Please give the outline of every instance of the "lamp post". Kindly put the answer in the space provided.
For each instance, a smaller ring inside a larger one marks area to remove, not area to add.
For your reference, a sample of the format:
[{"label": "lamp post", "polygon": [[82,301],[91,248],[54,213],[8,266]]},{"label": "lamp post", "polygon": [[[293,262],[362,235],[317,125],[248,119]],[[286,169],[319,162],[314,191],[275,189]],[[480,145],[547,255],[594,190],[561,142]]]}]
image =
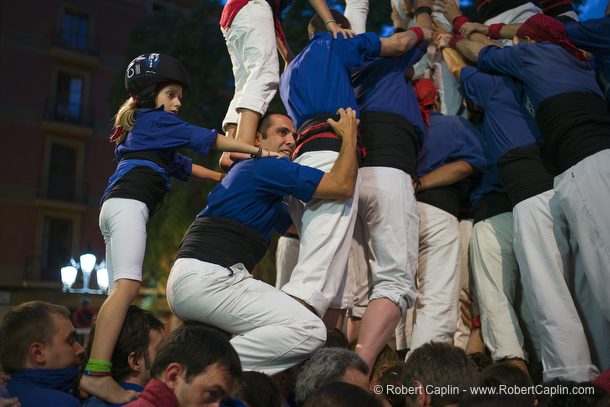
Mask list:
[{"label": "lamp post", "polygon": [[[85,307],[89,301],[88,294],[107,294],[108,286],[108,275],[104,259],[98,266],[96,263],[96,256],[91,253],[86,253],[80,256],[80,262],[76,263],[73,257],[70,260],[70,264],[61,268],[61,277],[63,285],[62,292],[79,293],[84,294],[82,301]],[[76,280],[79,267],[83,273],[83,288],[71,288]],[[99,289],[91,289],[89,286],[91,275],[94,269],[96,270],[96,277]]]}]

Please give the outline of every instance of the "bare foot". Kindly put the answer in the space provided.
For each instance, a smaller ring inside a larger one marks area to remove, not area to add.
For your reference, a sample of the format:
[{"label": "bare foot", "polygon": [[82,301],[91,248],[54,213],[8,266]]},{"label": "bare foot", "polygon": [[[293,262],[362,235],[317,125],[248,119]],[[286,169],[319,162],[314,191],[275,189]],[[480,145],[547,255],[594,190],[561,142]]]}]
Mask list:
[{"label": "bare foot", "polygon": [[122,404],[127,403],[136,398],[141,394],[132,390],[125,390],[110,376],[97,377],[93,376],[83,375],[80,381],[80,388],[90,395],[92,395],[102,399],[112,404]]}]

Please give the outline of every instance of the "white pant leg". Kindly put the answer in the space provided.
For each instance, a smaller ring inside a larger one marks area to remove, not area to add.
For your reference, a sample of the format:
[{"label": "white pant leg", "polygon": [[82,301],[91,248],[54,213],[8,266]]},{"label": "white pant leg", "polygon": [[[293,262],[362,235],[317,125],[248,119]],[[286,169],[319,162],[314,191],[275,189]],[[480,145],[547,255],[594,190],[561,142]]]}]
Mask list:
[{"label": "white pant leg", "polygon": [[294,237],[280,236],[278,240],[276,252],[276,282],[275,287],[280,290],[289,280],[293,270],[297,263],[300,243],[299,239]]},{"label": "white pant leg", "polygon": [[361,34],[366,32],[366,22],[369,9],[369,0],[345,0],[346,6],[344,16],[349,20],[352,30],[357,34]]},{"label": "white pant leg", "polygon": [[474,225],[471,238],[470,249],[472,272],[476,287],[481,315],[482,334],[485,345],[489,348],[494,362],[506,358],[518,358],[528,361],[528,355],[524,348],[524,338],[519,323],[514,303],[519,277],[519,271],[513,248],[513,215],[510,211],[478,222]]},{"label": "white pant leg", "polygon": [[419,255],[417,268],[418,294],[415,307],[414,324],[410,347],[410,352],[430,341],[453,343],[457,320],[457,310],[459,301],[461,258],[460,234],[457,218],[445,211],[429,204],[417,202],[421,219],[419,241]]},{"label": "white pant leg", "polygon": [[[358,176],[353,196],[346,200],[329,200],[313,199],[303,206],[304,210],[299,218],[301,204],[290,202],[291,215],[296,227],[300,229],[300,239],[299,258],[290,280],[282,289],[286,293],[302,300],[313,307],[318,315],[322,316],[328,308],[346,309],[350,306],[343,294],[347,286],[347,264],[354,226],[357,214],[360,179]],[[298,157],[295,162],[330,172],[339,153],[332,151],[315,151],[305,153]]]},{"label": "white pant leg", "polygon": [[229,54],[231,58],[235,80],[235,93],[223,122],[223,127],[230,123],[237,123],[238,117],[236,109],[245,108],[264,115],[277,90],[279,83],[279,62],[276,47],[276,41],[273,14],[270,5],[264,0],[250,0],[237,14],[229,27],[221,30],[225,38]]},{"label": "white pant leg", "polygon": [[197,320],[217,327],[236,335],[230,340],[239,355],[244,370],[254,370],[273,375],[293,366],[308,358],[311,354],[324,345],[326,338],[326,328],[320,319],[292,298],[264,282],[254,279],[241,263],[228,268],[194,259],[177,259],[172,268],[167,285],[167,299],[171,310],[181,320]]},{"label": "white pant leg", "polygon": [[364,227],[364,241],[367,242],[369,263],[371,274],[372,291],[369,301],[379,298],[386,298],[395,303],[403,312],[414,304],[417,297],[415,282],[419,228],[419,217],[411,177],[401,170],[387,167],[364,167],[359,170],[361,182],[358,211]]},{"label": "white pant leg", "polygon": [[[463,219],[459,221],[458,225],[460,232],[461,258],[460,281],[460,295],[462,292],[461,287],[465,286],[470,288],[471,270],[470,266],[469,247],[470,240],[473,224],[473,219]],[[454,336],[454,345],[465,350],[470,336],[470,330],[464,323],[461,318],[461,310],[458,301],[457,314],[457,325],[456,332]],[[463,294],[466,295],[465,291]]]},{"label": "white pant leg", "polygon": [[514,208],[514,250],[519,264],[523,286],[530,309],[537,323],[542,347],[543,379],[547,381],[559,377],[579,382],[593,380],[600,372],[592,364],[585,333],[564,277],[564,271],[570,274],[574,263],[574,252],[569,243],[569,231],[567,223],[561,214],[552,190],[551,190],[520,202]]},{"label": "white pant leg", "polygon": [[610,149],[606,149],[586,158],[556,177],[554,181],[554,190],[561,208],[577,240],[582,257],[585,272],[594,296],[606,319],[610,322],[610,217],[608,213],[608,202],[610,202]]},{"label": "white pant leg", "polygon": [[415,308],[413,307],[408,309],[403,313],[395,331],[396,345],[396,350],[404,350],[408,349],[411,341],[413,326],[413,317]]},{"label": "white pant leg", "polygon": [[348,273],[351,274],[354,288],[353,293],[353,307],[348,312],[349,317],[362,318],[368,304],[371,291],[371,279],[369,266],[368,249],[367,244],[364,238],[364,226],[360,213],[357,217],[350,249],[348,264]]},{"label": "white pant leg", "polygon": [[142,269],[145,252],[147,235],[146,225],[149,218],[149,212],[147,206],[142,202],[133,199],[117,198],[109,198],[102,205],[99,218],[99,226],[104,237],[106,248],[106,265],[108,273],[109,287],[109,292],[112,291],[114,281],[121,279],[128,279],[142,282]]}]

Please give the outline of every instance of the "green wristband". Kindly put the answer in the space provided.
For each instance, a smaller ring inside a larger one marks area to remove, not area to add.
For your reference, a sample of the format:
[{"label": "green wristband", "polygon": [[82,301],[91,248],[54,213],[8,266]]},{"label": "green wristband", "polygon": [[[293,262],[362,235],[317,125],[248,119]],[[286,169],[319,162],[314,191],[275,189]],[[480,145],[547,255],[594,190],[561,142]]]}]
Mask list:
[{"label": "green wristband", "polygon": [[333,22],[337,23],[335,22],[337,21],[332,19],[327,21],[324,23],[324,27],[325,26],[330,23]]},{"label": "green wristband", "polygon": [[107,361],[101,360],[89,359],[89,360],[85,368],[87,370],[93,372],[109,372],[111,371],[112,363]]}]

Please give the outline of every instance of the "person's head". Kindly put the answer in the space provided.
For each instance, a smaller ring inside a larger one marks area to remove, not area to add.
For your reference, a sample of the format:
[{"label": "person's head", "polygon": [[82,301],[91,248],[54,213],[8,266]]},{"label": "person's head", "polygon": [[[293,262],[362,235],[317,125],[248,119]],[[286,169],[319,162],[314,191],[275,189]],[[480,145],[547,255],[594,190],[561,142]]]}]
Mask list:
[{"label": "person's head", "polygon": [[[315,33],[320,32],[328,32],[323,20],[318,14],[315,14],[309,23],[308,28],[308,34],[310,39]],[[328,10],[330,10],[332,17],[338,25],[342,28],[347,29],[351,29],[351,25],[349,21],[342,13],[335,9],[331,8]]]},{"label": "person's head", "polygon": [[281,396],[285,399],[287,399],[294,395],[297,380],[302,364],[300,363],[296,365],[272,376],[272,378],[276,383],[280,391]]},{"label": "person's head", "polygon": [[[407,359],[402,374],[402,385],[409,389],[407,397],[407,405],[426,405],[437,407],[458,403],[463,394],[463,390],[468,390],[478,383],[478,374],[473,363],[462,349],[445,343],[435,342],[429,342],[415,349]],[[429,389],[456,389],[444,395],[435,394]]]},{"label": "person's head", "polygon": [[255,145],[263,148],[269,151],[281,153],[291,158],[295,148],[296,132],[294,124],[290,118],[282,113],[274,112],[269,112],[260,119],[255,140]]},{"label": "person's head", "polygon": [[383,402],[376,396],[372,392],[352,384],[343,382],[334,382],[322,385],[315,389],[307,401],[304,407],[383,407]]},{"label": "person's head", "polygon": [[[528,373],[527,373],[516,365],[507,361],[505,361],[489,366],[480,372],[480,385],[481,387],[498,389],[511,387],[526,388],[533,386],[533,383]],[[536,394],[519,393],[511,396],[514,398],[521,400],[531,405],[536,401]]]},{"label": "person's head", "polygon": [[261,372],[248,371],[242,373],[240,377],[236,378],[234,384],[231,394],[232,398],[238,399],[245,403],[248,407],[280,407],[281,403],[281,395],[277,384],[267,375]]},{"label": "person's head", "polygon": [[60,369],[80,365],[80,358],[84,352],[83,347],[75,340],[76,332],[72,324],[68,318],[70,314],[66,307],[41,301],[33,301],[24,303],[8,311],[4,316],[0,325],[0,364],[5,372],[9,374],[26,369]]},{"label": "person's head", "polygon": [[336,347],[341,348],[348,349],[349,342],[347,337],[344,332],[335,327],[327,329],[327,338],[326,342],[324,346],[327,347]]},{"label": "person's head", "polygon": [[426,78],[422,78],[412,81],[413,88],[419,104],[420,106],[420,110],[435,111],[440,111],[440,100],[437,88],[431,80]]},{"label": "person's head", "polygon": [[589,61],[579,49],[575,47],[573,43],[567,39],[566,32],[564,25],[555,18],[540,13],[532,16],[523,23],[516,32],[512,42],[515,44],[524,43],[531,44],[535,42],[549,42],[560,46],[576,59],[584,62]]},{"label": "person's head", "polygon": [[304,363],[301,369],[297,380],[295,392],[295,399],[297,406],[303,407],[305,403],[314,390],[321,385],[338,381],[350,383],[368,390],[368,367],[365,361],[358,355],[354,352],[343,348],[322,348],[315,353],[311,358]]},{"label": "person's head", "polygon": [[[140,308],[134,305],[129,306],[122,328],[111,358],[113,379],[118,382],[132,382],[144,386],[151,379],[150,370],[158,348],[164,337],[164,324],[151,312]],[[91,350],[93,340],[96,334],[96,321],[93,322],[87,347],[88,355]]]},{"label": "person's head", "polygon": [[237,353],[226,338],[221,334],[196,321],[186,321],[173,331],[162,343],[158,350],[151,369],[151,376],[164,382],[167,387],[175,394],[181,406],[217,406],[221,402],[229,397],[233,385],[234,379],[242,373],[241,365]]},{"label": "person's head", "polygon": [[390,346],[386,344],[382,349],[377,357],[371,370],[371,379],[375,373],[381,366],[391,362],[396,362],[401,360],[396,351],[393,350]]},{"label": "person's head", "polygon": [[383,395],[393,407],[406,407],[406,401],[404,395],[400,392],[394,391],[393,389],[401,388],[402,385],[401,378],[405,363],[404,361],[391,361],[380,366],[375,370],[373,372],[373,377],[371,383],[371,387],[379,385]]},{"label": "person's head", "polygon": [[181,99],[184,92],[189,88],[191,84],[189,74],[180,61],[168,55],[156,53],[141,54],[131,61],[125,72],[125,87],[130,96],[119,109],[115,117],[115,132],[110,141],[122,142],[135,123],[135,111],[140,108],[150,109],[159,107],[163,105],[165,111],[177,113],[181,105]]}]

